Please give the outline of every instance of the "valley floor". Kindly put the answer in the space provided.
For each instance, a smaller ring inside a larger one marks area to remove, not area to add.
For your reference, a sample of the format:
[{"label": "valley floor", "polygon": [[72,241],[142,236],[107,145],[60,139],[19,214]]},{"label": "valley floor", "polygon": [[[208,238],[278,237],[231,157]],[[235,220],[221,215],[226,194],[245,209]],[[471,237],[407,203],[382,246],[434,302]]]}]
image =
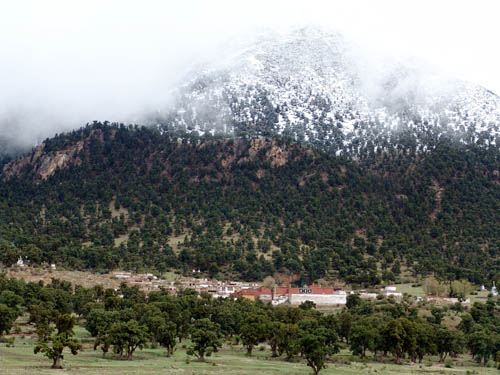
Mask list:
[{"label": "valley floor", "polygon": [[[65,369],[61,370],[54,370],[50,368],[50,361],[40,355],[33,355],[34,341],[27,339],[17,339],[14,347],[9,348],[4,344],[0,344],[0,375],[50,374],[107,375],[189,374],[214,374],[237,375],[312,374],[312,370],[302,362],[287,362],[282,359],[272,359],[268,349],[262,351],[256,350],[252,357],[247,357],[244,350],[239,347],[231,348],[226,346],[211,357],[204,363],[193,360],[187,361],[186,350],[180,347],[170,359],[165,356],[165,349],[153,349],[137,350],[132,361],[120,361],[112,354],[108,354],[108,358],[103,359],[99,350],[93,351],[89,340],[84,340],[84,350],[76,356],[67,353],[63,362]],[[345,351],[335,356],[335,362],[328,363],[328,367],[321,372],[322,375],[380,374],[387,375],[433,374],[458,375],[480,374],[489,375],[497,374],[498,370],[493,367],[479,367],[473,363],[466,361],[454,364],[452,368],[446,368],[442,365],[425,361],[421,364],[405,365],[397,365],[390,363],[380,363],[353,361],[349,353]]]}]

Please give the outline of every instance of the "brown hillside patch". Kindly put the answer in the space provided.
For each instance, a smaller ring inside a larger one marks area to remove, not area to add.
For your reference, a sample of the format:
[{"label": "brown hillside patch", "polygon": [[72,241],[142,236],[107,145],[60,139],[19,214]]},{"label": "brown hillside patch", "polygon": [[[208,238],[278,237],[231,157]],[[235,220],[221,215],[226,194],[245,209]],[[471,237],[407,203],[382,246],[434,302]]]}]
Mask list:
[{"label": "brown hillside patch", "polygon": [[435,192],[436,207],[435,207],[433,211],[430,215],[431,220],[434,221],[441,210],[442,206],[441,204],[442,202],[442,197],[445,190],[444,188],[440,186],[439,182],[434,178],[432,178],[432,182],[430,186],[430,189]]}]

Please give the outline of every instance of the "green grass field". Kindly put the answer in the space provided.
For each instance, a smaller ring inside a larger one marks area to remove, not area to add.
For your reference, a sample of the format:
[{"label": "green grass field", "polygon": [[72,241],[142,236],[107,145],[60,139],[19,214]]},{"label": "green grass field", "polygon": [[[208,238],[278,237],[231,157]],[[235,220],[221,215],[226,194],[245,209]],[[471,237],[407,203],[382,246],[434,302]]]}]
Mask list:
[{"label": "green grass field", "polygon": [[[164,349],[153,349],[137,350],[132,361],[119,360],[114,354],[108,354],[106,359],[102,359],[101,350],[93,351],[89,337],[81,337],[84,344],[84,350],[76,356],[66,353],[63,370],[54,370],[50,368],[51,362],[43,356],[33,354],[34,341],[26,338],[16,340],[15,347],[8,348],[5,344],[0,344],[0,374],[18,375],[37,374],[94,374],[98,375],[159,374],[219,374],[231,375],[302,374],[312,374],[312,370],[306,366],[305,361],[289,362],[280,359],[272,359],[268,349],[263,351],[255,350],[253,357],[246,357],[244,349],[225,346],[211,357],[204,363],[193,360],[187,361],[187,356],[185,350],[179,347],[171,358],[166,358]],[[420,374],[424,373],[449,375],[456,374],[497,374],[498,370],[494,368],[479,367],[463,358],[451,368],[447,368],[435,362],[431,365],[430,363],[397,365],[390,363],[381,363],[354,361],[347,350],[334,357],[335,362],[331,361],[321,374],[343,375],[358,374],[376,374],[393,375]],[[83,331],[78,331],[79,336],[85,336]]]},{"label": "green grass field", "polygon": [[405,293],[411,296],[421,297],[425,297],[425,293],[422,287],[421,286],[417,287],[413,287],[412,285],[414,284],[410,283],[407,283],[405,284],[397,284],[393,285],[396,286],[398,292]]}]

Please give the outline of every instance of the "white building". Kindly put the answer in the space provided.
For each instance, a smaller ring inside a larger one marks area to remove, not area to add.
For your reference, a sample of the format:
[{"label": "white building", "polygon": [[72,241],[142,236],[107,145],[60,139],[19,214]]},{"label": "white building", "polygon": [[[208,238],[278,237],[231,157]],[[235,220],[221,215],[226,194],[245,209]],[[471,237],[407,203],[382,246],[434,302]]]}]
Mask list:
[{"label": "white building", "polygon": [[382,291],[383,295],[384,295],[387,297],[392,296],[398,298],[402,298],[403,296],[404,295],[400,292],[397,292],[397,290],[396,286],[386,286]]}]

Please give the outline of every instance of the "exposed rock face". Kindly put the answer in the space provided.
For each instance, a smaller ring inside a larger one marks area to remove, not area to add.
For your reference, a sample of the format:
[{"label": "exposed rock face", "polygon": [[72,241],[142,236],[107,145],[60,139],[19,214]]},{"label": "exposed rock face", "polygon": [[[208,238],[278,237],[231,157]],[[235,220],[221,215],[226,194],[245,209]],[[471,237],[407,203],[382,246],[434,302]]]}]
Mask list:
[{"label": "exposed rock face", "polygon": [[288,162],[289,152],[283,148],[277,145],[276,143],[263,138],[252,140],[249,152],[249,160],[255,160],[258,153],[263,149],[267,149],[265,155],[265,159],[269,160],[272,167],[283,166]]},{"label": "exposed rock face", "polygon": [[66,148],[58,151],[48,153],[44,153],[45,145],[43,144],[35,149],[30,154],[12,161],[4,166],[3,171],[3,175],[8,179],[21,176],[28,168],[31,168],[36,180],[44,180],[51,176],[59,169],[66,168],[71,165],[80,165],[82,161],[77,155],[83,150],[84,145],[84,141],[78,141],[77,143]]},{"label": "exposed rock face", "polygon": [[[270,162],[271,167],[280,167],[288,163],[291,159],[295,158],[292,155],[294,150],[300,150],[296,145],[287,146],[281,145],[274,140],[262,137],[260,138],[252,139],[248,151],[248,156],[239,157],[237,162],[241,163],[249,161],[254,161],[258,159],[260,153],[265,161],[266,160]],[[310,156],[314,156],[313,150],[300,148],[301,152]],[[223,165],[228,165],[228,160],[223,161]],[[234,158],[230,161],[233,162]]]},{"label": "exposed rock face", "polygon": [[[16,159],[6,164],[1,172],[3,178],[8,180],[12,178],[28,175],[32,176],[35,182],[41,182],[53,175],[59,170],[81,164],[91,151],[90,142],[96,141],[102,144],[106,143],[101,132],[98,128],[82,139],[53,151],[49,151],[47,145],[43,144],[24,156]],[[299,158],[305,155],[314,157],[315,152],[309,149],[305,149],[297,145],[287,145],[270,138],[258,137],[247,142],[237,138],[229,140],[211,159],[205,169],[214,169],[219,162],[223,170],[219,170],[211,177],[205,175],[205,179],[213,178],[218,179],[230,169],[233,165],[262,160],[269,161],[269,165],[273,168],[284,166],[293,159]],[[151,152],[150,156],[145,162],[150,170],[155,155],[160,155],[163,160],[163,174],[168,174],[173,167],[170,163],[168,153],[164,154],[162,150]],[[198,146],[202,149],[213,144],[213,141],[208,141]],[[261,168],[257,173],[258,178],[262,178],[267,172]],[[111,131],[110,138],[114,138],[115,132]],[[193,181],[198,181],[199,177],[193,177]]]}]

